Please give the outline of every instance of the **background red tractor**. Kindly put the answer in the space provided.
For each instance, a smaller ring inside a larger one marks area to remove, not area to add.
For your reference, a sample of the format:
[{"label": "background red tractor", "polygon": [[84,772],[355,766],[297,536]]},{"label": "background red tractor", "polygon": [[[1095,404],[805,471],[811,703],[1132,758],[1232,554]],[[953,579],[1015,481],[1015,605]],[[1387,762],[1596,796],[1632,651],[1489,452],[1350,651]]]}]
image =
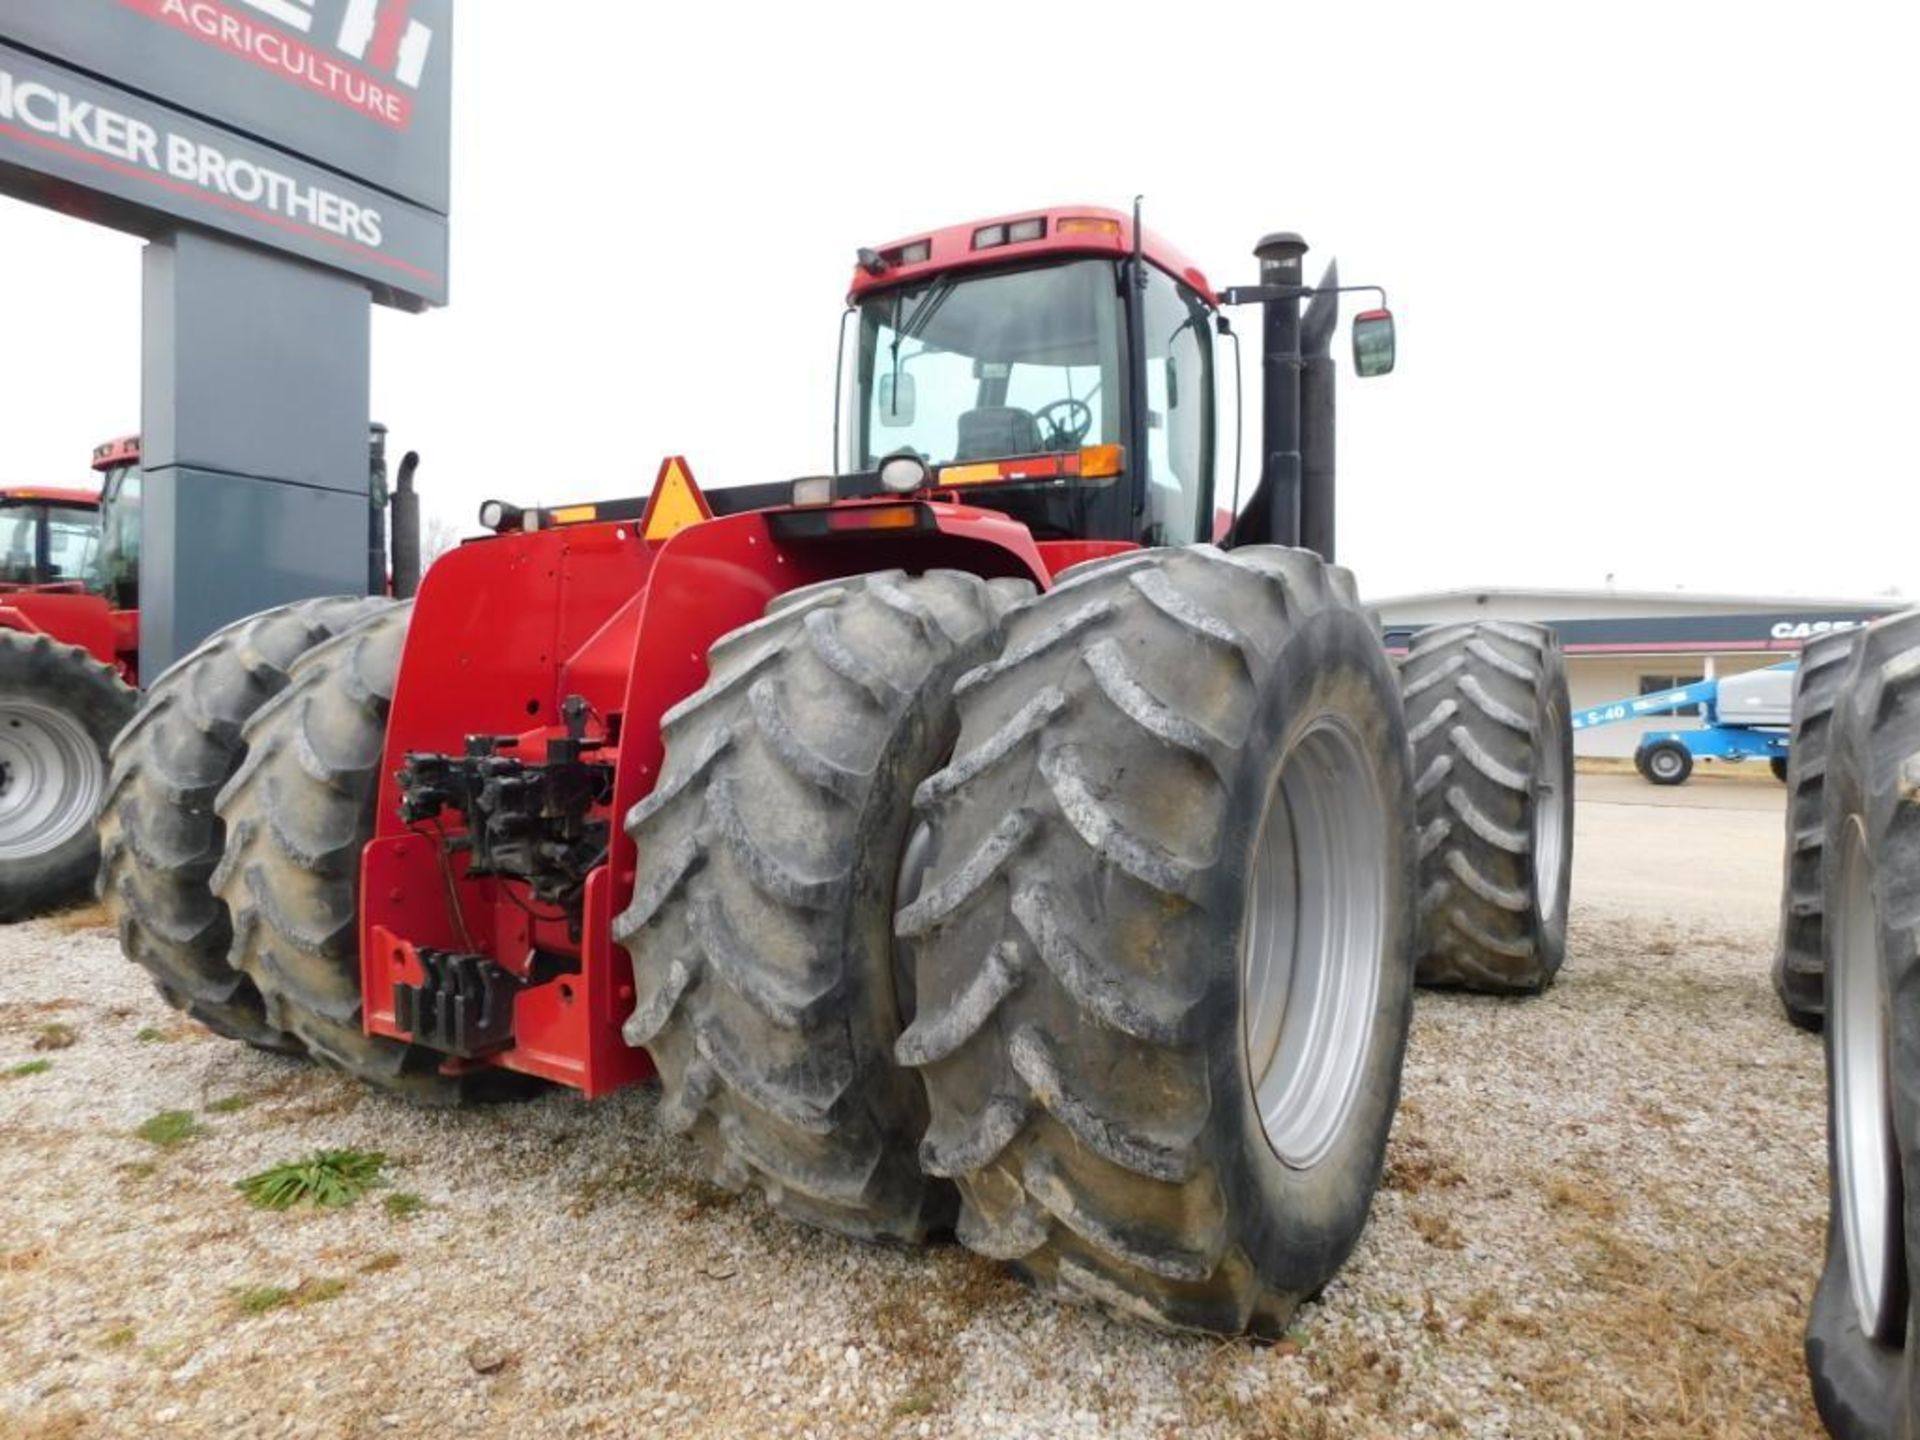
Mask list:
[{"label": "background red tractor", "polygon": [[[141,684],[139,606],[142,469],[138,436],[96,446],[91,467],[103,477],[100,492],[19,488],[0,497],[0,538],[7,546],[4,577],[0,577],[0,923],[69,903],[91,891],[99,866],[93,819],[108,790],[108,751],[114,736],[133,714]],[[407,452],[390,496],[386,485],[385,426],[375,424],[370,436],[369,594],[411,596],[419,575],[419,510],[412,482],[419,456]],[[290,656],[272,643],[256,650],[242,638],[254,634],[251,618],[210,638],[200,650],[235,655],[248,674],[223,684],[247,694],[279,688]],[[358,614],[357,596],[338,602],[301,602],[298,614]],[[299,629],[303,647],[326,630]],[[391,503],[391,566],[387,515]]]},{"label": "background red tractor", "polygon": [[[663,1119],[696,1139],[709,1177],[843,1235],[909,1242],[946,1230],[1054,1291],[1167,1326],[1271,1333],[1339,1267],[1364,1225],[1394,1111],[1415,975],[1515,991],[1546,985],[1563,951],[1569,821],[1565,680],[1546,632],[1502,624],[1441,634],[1396,673],[1332,548],[1335,278],[1304,286],[1297,237],[1262,241],[1259,285],[1216,292],[1198,267],[1122,213],[1072,206],[930,231],[859,254],[844,328],[837,474],[703,494],[675,459],[644,500],[482,509],[493,535],[441,558],[413,603],[315,601],[246,621],[159,680],[115,747],[101,883],[127,949],[171,1000],[225,1035],[318,1058],[414,1099],[446,1104],[565,1084],[593,1097],[658,1074]],[[1264,459],[1245,505],[1219,402],[1237,371],[1225,306],[1264,305]],[[1392,368],[1392,319],[1380,308],[1355,323],[1360,373]],[[271,651],[285,686],[259,684],[244,651]]]},{"label": "background red tractor", "polygon": [[5,546],[4,574],[0,574],[0,922],[76,899],[91,886],[98,852],[92,820],[105,792],[108,745],[136,707],[138,636],[139,451],[137,438],[97,446],[92,466],[103,478],[100,492],[35,488],[8,491],[0,502],[0,540]]}]

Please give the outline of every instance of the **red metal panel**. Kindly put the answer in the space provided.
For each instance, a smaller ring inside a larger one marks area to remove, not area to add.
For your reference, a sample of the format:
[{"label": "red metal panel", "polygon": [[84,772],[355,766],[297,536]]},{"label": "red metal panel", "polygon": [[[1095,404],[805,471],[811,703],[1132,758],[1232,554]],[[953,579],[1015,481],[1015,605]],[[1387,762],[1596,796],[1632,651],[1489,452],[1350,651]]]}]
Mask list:
[{"label": "red metal panel", "polygon": [[[909,244],[928,243],[931,256],[923,262],[894,265],[877,276],[856,267],[848,296],[850,303],[873,290],[921,280],[942,272],[1022,261],[1084,255],[1125,256],[1133,247],[1132,216],[1104,207],[1067,205],[980,219],[919,233],[873,248],[881,253]],[[1151,263],[1195,289],[1210,305],[1219,300],[1202,270],[1170,243],[1149,229],[1143,237],[1143,253]],[[1038,240],[1005,244],[982,250],[972,249],[974,232],[983,227],[1039,217],[1047,219],[1046,235]],[[1065,216],[1117,221],[1113,234],[1058,233],[1058,221]]]},{"label": "red metal panel", "polygon": [[1038,553],[1049,579],[1073,565],[1139,549],[1139,544],[1130,541],[1096,540],[1048,540],[1035,542]]}]

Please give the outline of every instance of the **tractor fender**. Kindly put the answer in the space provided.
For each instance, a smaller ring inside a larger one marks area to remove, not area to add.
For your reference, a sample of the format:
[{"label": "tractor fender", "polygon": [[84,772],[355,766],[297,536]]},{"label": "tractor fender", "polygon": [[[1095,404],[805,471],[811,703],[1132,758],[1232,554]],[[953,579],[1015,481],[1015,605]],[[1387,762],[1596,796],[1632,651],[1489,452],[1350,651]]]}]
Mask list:
[{"label": "tractor fender", "polygon": [[0,603],[0,627],[49,635],[59,642],[84,649],[99,663],[119,667],[120,653],[113,612],[104,597],[82,593],[20,591],[6,595]]}]

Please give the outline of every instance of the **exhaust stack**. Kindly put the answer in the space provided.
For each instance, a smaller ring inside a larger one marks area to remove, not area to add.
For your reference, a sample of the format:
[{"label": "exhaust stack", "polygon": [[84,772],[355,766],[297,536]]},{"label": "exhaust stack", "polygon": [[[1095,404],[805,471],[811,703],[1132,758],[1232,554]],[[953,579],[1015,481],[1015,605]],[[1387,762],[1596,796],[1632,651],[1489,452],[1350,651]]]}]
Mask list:
[{"label": "exhaust stack", "polygon": [[421,576],[421,528],[419,500],[413,481],[420,458],[416,451],[408,450],[401,460],[392,497],[392,585],[395,598],[412,598],[417,591]]},{"label": "exhaust stack", "polygon": [[1263,304],[1263,335],[1262,465],[1257,494],[1264,503],[1265,540],[1289,546],[1300,544],[1302,469],[1300,418],[1301,283],[1303,257],[1309,247],[1298,234],[1281,231],[1264,237],[1253,251],[1259,262],[1259,288],[1276,293]]}]

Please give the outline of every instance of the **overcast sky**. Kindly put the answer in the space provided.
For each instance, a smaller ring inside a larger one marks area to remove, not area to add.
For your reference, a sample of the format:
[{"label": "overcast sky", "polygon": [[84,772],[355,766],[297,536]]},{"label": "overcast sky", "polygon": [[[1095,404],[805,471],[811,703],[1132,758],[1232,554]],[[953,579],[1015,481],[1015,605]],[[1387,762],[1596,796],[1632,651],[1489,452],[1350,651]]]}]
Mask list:
[{"label": "overcast sky", "polygon": [[[1920,93],[1911,76],[1920,17],[1910,6],[1706,4],[1128,7],[1069,5],[679,7],[554,1],[458,7],[451,307],[422,317],[375,313],[373,413],[422,456],[428,507],[466,526],[482,497],[551,502],[644,491],[663,453],[685,452],[702,484],[742,484],[828,469],[837,320],[855,248],[942,223],[1057,202],[1146,203],[1148,219],[1223,284],[1253,279],[1250,245],[1266,230],[1296,228],[1313,244],[1310,270],[1337,252],[1345,280],[1387,285],[1400,326],[1400,370],[1390,378],[1341,384],[1341,555],[1373,596],[1449,585],[1542,584],[1857,594],[1920,589],[1920,487],[1912,438],[1920,314],[1915,182]],[[139,241],[1,200],[0,478],[51,481],[81,476],[90,444],[138,426]]]}]

